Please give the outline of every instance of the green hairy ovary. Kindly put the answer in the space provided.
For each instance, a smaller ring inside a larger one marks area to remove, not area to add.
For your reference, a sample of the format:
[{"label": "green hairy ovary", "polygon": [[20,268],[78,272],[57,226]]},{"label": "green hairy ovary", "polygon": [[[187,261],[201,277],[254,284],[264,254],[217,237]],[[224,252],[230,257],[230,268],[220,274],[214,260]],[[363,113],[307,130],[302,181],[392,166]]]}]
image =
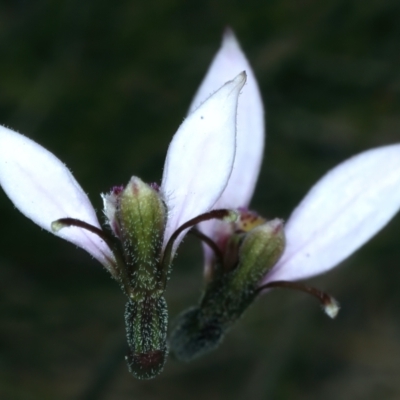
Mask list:
[{"label": "green hairy ovary", "polygon": [[237,261],[232,270],[224,271],[220,265],[216,265],[217,272],[212,281],[208,283],[198,306],[187,310],[179,316],[174,330],[170,339],[170,343],[173,354],[180,360],[189,361],[214,349],[221,343],[225,334],[253,302],[258,295],[258,287],[262,278],[275,264],[281,255],[284,247],[284,235],[282,225],[279,220],[273,220],[257,227],[246,233],[238,234],[234,233],[231,238],[232,242],[238,244]]},{"label": "green hairy ovary", "polygon": [[125,318],[127,337],[128,343],[130,350],[126,358],[130,372],[136,377],[140,379],[147,379],[152,378],[160,373],[165,363],[167,356],[166,333],[167,329],[168,317],[167,307],[164,297],[153,298],[147,297],[140,301],[130,302],[126,303]]},{"label": "green hairy ovary", "polygon": [[167,355],[167,349],[166,338],[168,315],[166,303],[163,296],[165,289],[169,267],[161,265],[162,245],[165,223],[165,207],[158,192],[137,178],[132,180],[120,195],[118,199],[117,217],[127,280],[129,302],[126,304],[125,319],[129,353],[126,358],[130,372],[136,377],[142,379],[150,379],[160,373],[165,363]]}]

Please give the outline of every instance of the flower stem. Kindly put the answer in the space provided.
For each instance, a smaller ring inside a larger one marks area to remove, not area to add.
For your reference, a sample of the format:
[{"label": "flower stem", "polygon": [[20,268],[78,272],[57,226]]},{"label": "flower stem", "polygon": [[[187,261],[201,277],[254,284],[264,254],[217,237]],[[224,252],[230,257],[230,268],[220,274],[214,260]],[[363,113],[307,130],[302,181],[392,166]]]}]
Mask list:
[{"label": "flower stem", "polygon": [[179,227],[171,236],[165,248],[164,253],[162,260],[160,264],[163,271],[166,271],[168,266],[170,265],[173,257],[172,251],[174,242],[183,231],[187,229],[191,228],[201,222],[213,219],[235,221],[238,215],[236,211],[225,209],[217,209],[200,215],[188,221]]},{"label": "flower stem", "polygon": [[311,295],[319,300],[324,311],[330,318],[335,318],[339,311],[340,306],[336,299],[335,299],[330,295],[318,289],[297,282],[283,281],[274,281],[261,286],[257,289],[257,293],[259,294],[266,289],[279,288],[289,289],[301,291]]},{"label": "flower stem", "polygon": [[122,253],[119,248],[119,243],[113,236],[99,228],[81,220],[73,218],[62,218],[52,222],[51,227],[55,233],[64,228],[71,227],[77,227],[88,231],[96,235],[106,243],[112,251],[116,260],[115,264],[110,262],[110,266],[109,270],[113,278],[120,283],[125,293],[129,298],[130,290],[129,278],[127,275],[123,266],[124,264]]}]

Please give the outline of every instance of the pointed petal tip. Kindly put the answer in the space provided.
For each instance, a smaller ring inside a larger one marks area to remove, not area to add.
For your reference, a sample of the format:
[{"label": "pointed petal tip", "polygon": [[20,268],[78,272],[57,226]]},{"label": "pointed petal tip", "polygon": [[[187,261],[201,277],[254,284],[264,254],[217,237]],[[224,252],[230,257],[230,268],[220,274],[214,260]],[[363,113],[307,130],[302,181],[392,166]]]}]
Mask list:
[{"label": "pointed petal tip", "polygon": [[227,26],[224,30],[222,38],[222,46],[230,46],[238,48],[240,48],[240,46],[235,34],[233,30],[230,26]]},{"label": "pointed petal tip", "polygon": [[240,84],[242,88],[243,87],[247,79],[247,75],[246,71],[243,71],[237,75],[232,81],[233,82],[237,84],[239,86]]}]

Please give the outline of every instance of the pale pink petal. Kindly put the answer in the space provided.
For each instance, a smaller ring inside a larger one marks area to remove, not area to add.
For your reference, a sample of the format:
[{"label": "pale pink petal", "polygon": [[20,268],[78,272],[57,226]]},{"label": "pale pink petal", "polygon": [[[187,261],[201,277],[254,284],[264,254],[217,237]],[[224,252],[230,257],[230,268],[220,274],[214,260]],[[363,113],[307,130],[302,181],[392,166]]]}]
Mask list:
[{"label": "pale pink petal", "polygon": [[370,150],[353,157],[338,166],[329,172],[314,186],[295,210],[289,219],[285,229],[287,245],[282,257],[263,283],[278,280],[293,280],[304,279],[328,271],[353,253],[388,223],[400,208],[400,145],[396,144]]},{"label": "pale pink petal", "polygon": [[[44,148],[28,138],[0,125],[0,183],[5,192],[17,208],[27,217],[44,229],[52,233],[51,224],[54,220],[68,217],[82,220],[96,227],[100,227],[94,210],[87,196],[63,163],[51,153]],[[77,245],[85,250],[107,267],[114,258],[110,249],[99,237],[85,230],[74,227],[70,227],[59,230],[56,235]]]},{"label": "pale pink petal", "polygon": [[238,103],[237,118],[237,147],[233,171],[227,186],[214,208],[235,208],[248,206],[254,191],[262,160],[264,147],[264,116],[262,100],[255,76],[232,30],[227,29],[224,34],[222,44],[211,65],[190,107],[191,112],[228,80],[242,71],[246,71],[247,79]]},{"label": "pale pink petal", "polygon": [[[253,72],[232,30],[227,29],[224,34],[221,47],[214,58],[206,75],[191,105],[190,110],[196,107],[225,82],[230,76],[234,76],[241,71],[245,70],[247,74],[247,80],[238,102],[237,123],[237,145],[234,166],[229,182],[223,193],[213,208],[230,208],[247,207],[252,197],[258,176],[262,160],[264,148],[264,115],[262,101],[257,82]],[[214,239],[227,228],[217,220],[213,220],[199,224],[199,229],[208,236]],[[208,246],[204,245],[205,265],[206,271],[213,258],[213,253]]]},{"label": "pale pink petal", "polygon": [[174,231],[185,222],[211,209],[225,188],[230,177],[235,156],[236,142],[236,116],[238,96],[246,80],[246,74],[243,72],[224,85],[189,115],[179,128],[171,141],[166,158],[161,188],[168,208],[168,217],[164,241],[164,246]]}]

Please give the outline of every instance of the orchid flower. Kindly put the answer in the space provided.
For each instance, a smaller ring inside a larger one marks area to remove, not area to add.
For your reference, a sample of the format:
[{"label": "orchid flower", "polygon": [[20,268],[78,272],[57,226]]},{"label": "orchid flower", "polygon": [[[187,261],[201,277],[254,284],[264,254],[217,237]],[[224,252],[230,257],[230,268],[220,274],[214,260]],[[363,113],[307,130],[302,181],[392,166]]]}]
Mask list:
[{"label": "orchid flower", "polygon": [[190,227],[201,221],[213,218],[230,218],[229,211],[210,211],[227,186],[234,162],[236,149],[236,123],[237,105],[239,94],[246,80],[246,73],[241,70],[234,79],[222,84],[208,96],[202,104],[192,110],[173,137],[167,153],[161,186],[148,185],[133,176],[126,187],[114,187],[109,194],[103,195],[105,216],[110,229],[103,229],[87,196],[66,166],[53,154],[30,139],[8,128],[0,127],[0,183],[4,191],[17,208],[26,216],[42,228],[84,249],[102,264],[120,284],[128,299],[125,315],[127,335],[130,352],[127,358],[129,369],[137,378],[152,378],[162,370],[167,354],[166,336],[167,322],[167,310],[163,295],[165,290],[171,263],[178,245]]},{"label": "orchid flower", "polygon": [[338,303],[331,296],[314,288],[295,282],[321,274],[336,266],[353,253],[387,224],[400,208],[400,145],[396,144],[373,149],[359,154],[340,164],[329,172],[316,183],[292,213],[285,226],[280,218],[267,221],[256,213],[247,209],[259,171],[260,159],[263,147],[262,105],[254,76],[233,34],[228,31],[193,104],[200,104],[201,97],[209,92],[234,71],[245,69],[248,77],[246,92],[239,100],[238,111],[237,154],[229,183],[217,203],[217,207],[237,209],[240,218],[234,222],[209,221],[200,223],[198,236],[204,241],[206,287],[198,305],[182,313],[178,318],[170,340],[172,351],[178,359],[188,361],[217,347],[226,332],[259,295],[277,287],[297,289],[313,295],[319,299],[325,312],[331,317],[335,317],[339,309]]}]

